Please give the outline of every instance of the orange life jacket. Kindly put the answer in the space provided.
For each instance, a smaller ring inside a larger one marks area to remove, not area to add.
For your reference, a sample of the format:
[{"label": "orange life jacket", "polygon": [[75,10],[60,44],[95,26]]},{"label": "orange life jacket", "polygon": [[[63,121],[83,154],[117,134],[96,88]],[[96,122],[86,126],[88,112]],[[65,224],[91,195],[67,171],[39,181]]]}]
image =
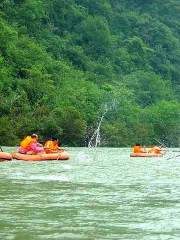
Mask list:
[{"label": "orange life jacket", "polygon": [[161,154],[161,150],[159,148],[155,147],[151,148],[148,152],[149,153]]},{"label": "orange life jacket", "polygon": [[156,148],[155,149],[155,153],[157,154],[161,154],[161,150]]},{"label": "orange life jacket", "polygon": [[55,151],[58,151],[58,146],[57,142],[56,142],[49,140],[44,144],[44,148],[46,149],[44,149],[46,153],[51,153]]},{"label": "orange life jacket", "polygon": [[144,153],[144,151],[143,151],[141,146],[134,146],[133,151],[135,153]]},{"label": "orange life jacket", "polygon": [[37,140],[30,137],[32,136],[27,136],[27,138],[26,136],[22,142],[21,140],[20,146],[25,149],[27,149],[29,147],[30,143],[35,142],[37,142]]}]

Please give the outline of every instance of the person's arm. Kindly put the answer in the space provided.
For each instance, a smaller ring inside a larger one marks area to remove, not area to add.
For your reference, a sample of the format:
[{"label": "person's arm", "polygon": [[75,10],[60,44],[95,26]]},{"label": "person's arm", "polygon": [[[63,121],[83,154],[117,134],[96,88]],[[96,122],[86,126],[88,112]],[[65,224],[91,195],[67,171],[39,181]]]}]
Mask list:
[{"label": "person's arm", "polygon": [[39,143],[37,143],[38,148],[39,147],[43,147],[43,145]]},{"label": "person's arm", "polygon": [[43,152],[44,150],[44,148],[42,147],[38,147],[38,144],[33,142],[33,143],[30,144],[31,149],[35,152]]},{"label": "person's arm", "polygon": [[142,154],[143,153],[147,153],[147,151],[146,146],[145,146],[141,147]]}]

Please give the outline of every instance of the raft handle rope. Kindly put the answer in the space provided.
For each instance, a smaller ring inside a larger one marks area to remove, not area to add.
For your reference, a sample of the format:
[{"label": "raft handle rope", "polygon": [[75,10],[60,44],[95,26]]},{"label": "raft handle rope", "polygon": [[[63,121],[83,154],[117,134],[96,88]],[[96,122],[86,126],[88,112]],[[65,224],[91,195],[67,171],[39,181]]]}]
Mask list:
[{"label": "raft handle rope", "polygon": [[55,160],[59,160],[59,159],[61,155],[61,152],[62,154],[65,150],[63,148],[62,150],[58,155],[57,159]]}]

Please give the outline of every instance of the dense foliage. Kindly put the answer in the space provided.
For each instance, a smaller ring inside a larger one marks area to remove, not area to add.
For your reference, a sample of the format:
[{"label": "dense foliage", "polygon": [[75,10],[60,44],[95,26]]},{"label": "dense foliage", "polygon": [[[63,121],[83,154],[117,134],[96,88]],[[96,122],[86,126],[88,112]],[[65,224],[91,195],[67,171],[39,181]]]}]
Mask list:
[{"label": "dense foliage", "polygon": [[96,128],[99,120],[103,113],[107,112],[103,120],[101,128],[101,135],[106,146],[117,147],[131,146],[136,142],[147,144],[153,144],[154,139],[164,142],[170,146],[178,146],[180,133],[180,22],[179,18],[180,6],[180,0],[53,0],[1,0],[0,5],[0,145],[18,145],[20,140],[27,134],[35,133],[39,134],[42,142],[51,137],[55,136],[61,139],[61,143],[71,146],[85,146]]}]

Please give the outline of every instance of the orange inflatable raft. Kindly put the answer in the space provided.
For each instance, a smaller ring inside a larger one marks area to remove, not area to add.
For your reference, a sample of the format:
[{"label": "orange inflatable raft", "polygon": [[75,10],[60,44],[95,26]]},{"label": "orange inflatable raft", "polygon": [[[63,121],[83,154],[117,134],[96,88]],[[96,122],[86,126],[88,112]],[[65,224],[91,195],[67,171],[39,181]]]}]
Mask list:
[{"label": "orange inflatable raft", "polygon": [[163,154],[159,154],[149,153],[132,153],[131,152],[130,157],[163,157]]},{"label": "orange inflatable raft", "polygon": [[12,155],[10,153],[4,152],[0,152],[0,162],[4,161],[8,161],[7,160],[9,161],[12,160]]},{"label": "orange inflatable raft", "polygon": [[68,160],[69,158],[69,154],[65,151],[64,151],[60,153],[44,154],[30,155],[18,153],[12,153],[12,158],[14,159],[26,161],[45,161],[49,160],[49,161],[53,160],[57,160],[61,161]]}]

